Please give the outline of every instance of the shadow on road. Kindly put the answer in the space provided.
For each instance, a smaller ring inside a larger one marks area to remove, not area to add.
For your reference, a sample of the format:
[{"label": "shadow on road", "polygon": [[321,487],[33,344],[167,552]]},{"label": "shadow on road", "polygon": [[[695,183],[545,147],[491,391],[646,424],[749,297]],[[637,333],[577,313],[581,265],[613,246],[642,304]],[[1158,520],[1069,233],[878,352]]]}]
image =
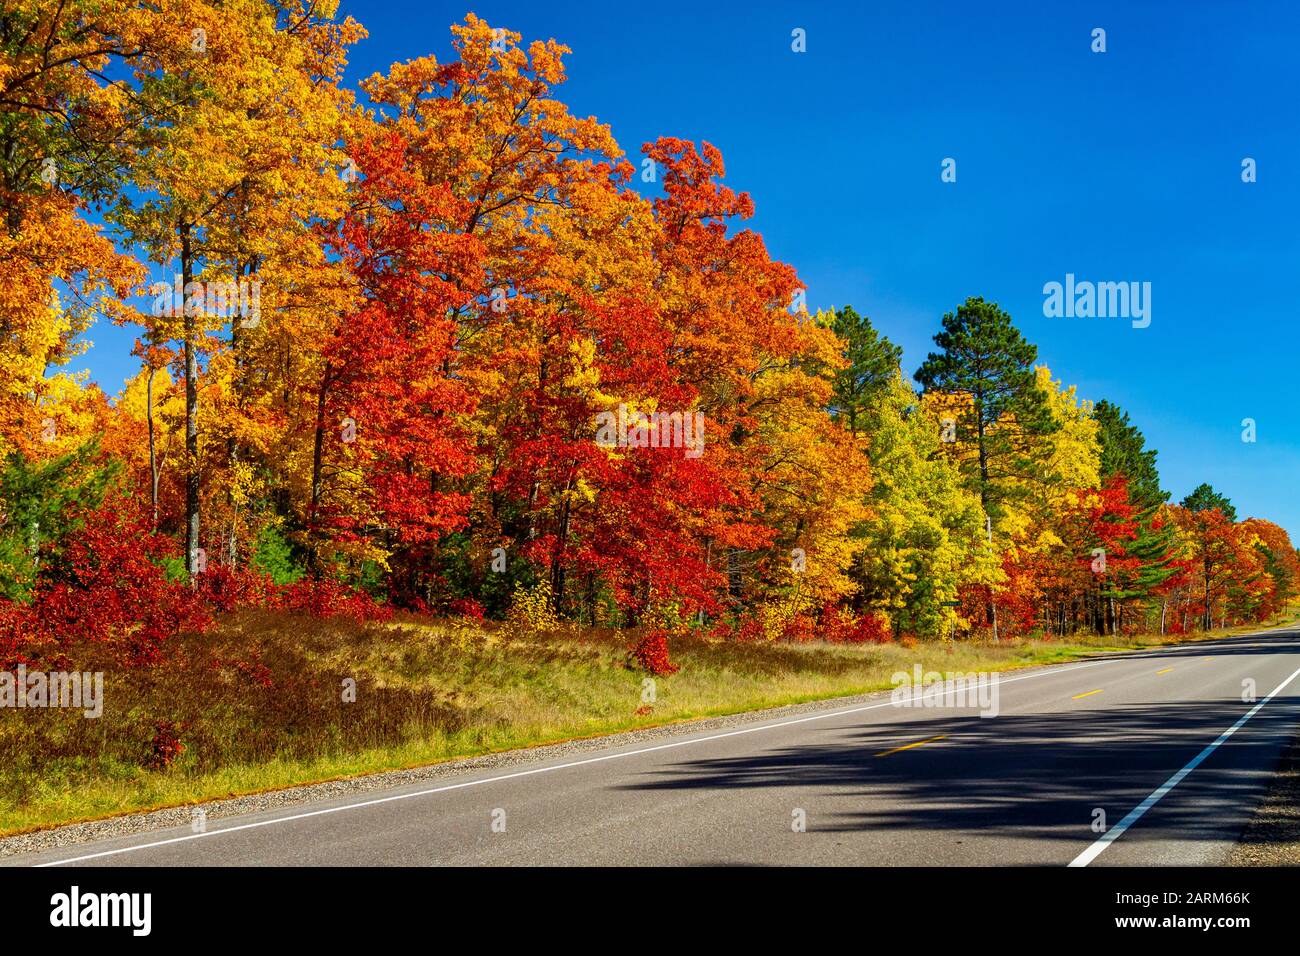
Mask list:
[{"label": "shadow on road", "polygon": [[[698,789],[729,791],[759,788],[801,788],[859,798],[861,809],[821,818],[817,830],[835,832],[897,828],[959,829],[1077,840],[1099,807],[1112,825],[1246,713],[1249,705],[1225,701],[1134,706],[982,719],[971,710],[919,721],[830,730],[831,741],[774,748],[746,756],[682,761],[620,789],[639,791]],[[1278,698],[1218,748],[1201,769],[1189,776],[1159,808],[1162,828],[1174,827],[1183,839],[1235,839],[1266,786],[1285,742],[1300,722],[1300,698]],[[881,758],[876,754],[908,742],[940,735],[945,739]]]}]

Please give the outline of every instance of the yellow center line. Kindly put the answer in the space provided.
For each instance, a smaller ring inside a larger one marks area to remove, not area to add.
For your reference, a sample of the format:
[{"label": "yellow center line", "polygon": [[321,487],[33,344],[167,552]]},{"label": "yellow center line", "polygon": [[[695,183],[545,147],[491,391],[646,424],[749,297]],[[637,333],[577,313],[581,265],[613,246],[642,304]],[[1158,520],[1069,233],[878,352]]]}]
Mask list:
[{"label": "yellow center line", "polygon": [[907,750],[932,742],[946,738],[947,735],[940,735],[929,738],[874,754],[877,757],[883,757]]},{"label": "yellow center line", "polygon": [[1101,688],[1096,690],[1090,691],[1079,695],[1075,695],[1072,699],[1077,700],[1091,696],[1097,694],[1102,693]]},{"label": "yellow center line", "polygon": [[1208,656],[1203,658],[1203,660],[1209,661],[1215,659],[1211,656]]},{"label": "yellow center line", "polygon": [[1157,675],[1162,675],[1168,673],[1174,669],[1173,667],[1170,667],[1156,672]]}]

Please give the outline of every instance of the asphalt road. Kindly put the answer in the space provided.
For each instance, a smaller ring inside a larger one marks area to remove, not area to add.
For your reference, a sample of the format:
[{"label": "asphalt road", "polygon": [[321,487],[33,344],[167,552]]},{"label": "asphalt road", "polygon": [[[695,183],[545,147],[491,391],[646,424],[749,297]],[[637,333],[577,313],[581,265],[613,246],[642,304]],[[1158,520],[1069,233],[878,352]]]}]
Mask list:
[{"label": "asphalt road", "polygon": [[[202,835],[180,827],[7,860],[7,864],[146,865],[1005,865],[1221,864],[1258,802],[1300,716],[1300,630],[1293,629],[1019,672],[1001,677],[996,718],[983,717],[972,707],[897,707],[885,698],[709,733],[687,731],[652,743],[626,744],[384,792],[213,821]],[[1243,681],[1254,680],[1257,700],[1243,702]]]}]

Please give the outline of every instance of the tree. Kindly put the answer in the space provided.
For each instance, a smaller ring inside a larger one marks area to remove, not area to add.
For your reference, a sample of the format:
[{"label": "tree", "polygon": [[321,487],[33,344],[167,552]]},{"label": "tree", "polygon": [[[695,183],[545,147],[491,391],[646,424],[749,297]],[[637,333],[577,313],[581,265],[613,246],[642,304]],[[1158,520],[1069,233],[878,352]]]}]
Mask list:
[{"label": "tree", "polygon": [[1101,458],[1100,463],[1102,478],[1108,478],[1121,473],[1127,480],[1131,500],[1142,509],[1152,509],[1168,500],[1169,493],[1160,489],[1160,479],[1156,464],[1157,451],[1146,447],[1143,433],[1130,422],[1128,414],[1112,403],[1104,399],[1097,402],[1092,411],[1097,424]]},{"label": "tree", "polygon": [[826,325],[845,343],[844,354],[848,365],[834,374],[834,401],[831,407],[831,415],[841,422],[853,438],[857,436],[881,395],[889,390],[897,375],[902,349],[879,334],[866,316],[860,316],[850,305],[826,315],[819,312],[815,320]]},{"label": "tree", "polygon": [[[1124,478],[1131,503],[1137,508],[1135,539],[1128,544],[1127,551],[1139,562],[1135,571],[1118,577],[1116,596],[1122,610],[1125,600],[1145,600],[1164,592],[1165,585],[1182,571],[1175,560],[1174,539],[1175,525],[1164,516],[1164,505],[1170,494],[1162,489],[1156,464],[1157,452],[1146,447],[1144,435],[1130,420],[1128,414],[1109,401],[1101,400],[1094,407],[1093,413],[1098,425],[1101,477],[1107,481],[1120,477]],[[1163,632],[1165,616],[1162,605],[1161,626]]]},{"label": "tree", "polygon": [[1241,556],[1242,538],[1234,524],[1236,512],[1228,499],[1205,482],[1187,496],[1175,512],[1175,518],[1191,549],[1191,558],[1201,574],[1201,625],[1204,630],[1212,629],[1216,604],[1220,603],[1233,573],[1233,567]]},{"label": "tree", "polygon": [[54,388],[47,372],[64,364],[79,352],[78,338],[99,311],[114,315],[126,311],[122,301],[140,275],[136,264],[81,215],[87,203],[103,198],[119,178],[114,147],[124,134],[123,97],[104,74],[142,54],[153,14],[143,6],[118,2],[17,0],[0,6],[0,458],[18,448],[29,456],[49,456],[47,403]]},{"label": "tree", "polygon": [[1255,616],[1260,620],[1281,612],[1300,590],[1300,559],[1286,531],[1274,523],[1262,519],[1250,518],[1242,522],[1242,530],[1252,541],[1255,549],[1259,555],[1266,578],[1266,588],[1262,590]]},{"label": "tree", "polygon": [[[943,317],[943,329],[933,339],[942,351],[931,353],[914,376],[926,393],[956,400],[952,412],[956,440],[944,445],[955,458],[969,486],[978,494],[987,521],[990,540],[1011,503],[1025,494],[1022,479],[1037,473],[1033,461],[1035,446],[1057,429],[1033,368],[1038,352],[1013,325],[1010,315],[982,297],[973,297]],[[997,633],[996,612],[990,591],[988,609],[995,637]]]},{"label": "tree", "polygon": [[1213,510],[1218,510],[1230,521],[1236,521],[1236,510],[1227,497],[1216,491],[1206,482],[1198,486],[1181,501],[1181,507],[1193,513],[1198,513]]},{"label": "tree", "polygon": [[[164,267],[177,263],[176,279],[154,285],[152,314],[143,318],[152,343],[178,342],[185,399],[185,554],[190,573],[199,571],[204,467],[221,446],[200,432],[200,377],[206,370],[226,392],[239,392],[243,331],[259,327],[251,285],[268,260],[277,260],[287,287],[297,268],[312,268],[321,244],[311,233],[313,220],[340,216],[343,190],[339,174],[347,161],[337,145],[344,132],[347,102],[333,85],[342,69],[341,51],[360,34],[355,24],[323,25],[310,5],[249,0],[201,0],[174,12],[160,43],[167,55],[134,60],[136,134],[129,143],[130,188],[120,190],[111,216],[120,233]],[[220,357],[229,349],[236,353],[230,362]],[[228,551],[236,552],[232,530]]]},{"label": "tree", "polygon": [[870,516],[855,531],[865,544],[853,569],[861,590],[855,601],[888,615],[896,635],[908,633],[941,638],[968,624],[951,605],[969,588],[984,590],[1000,579],[997,555],[986,539],[983,512],[977,495],[966,486],[954,462],[941,452],[941,431],[895,365],[893,377],[878,392],[866,420],[865,450],[871,465],[873,484],[866,501]]}]

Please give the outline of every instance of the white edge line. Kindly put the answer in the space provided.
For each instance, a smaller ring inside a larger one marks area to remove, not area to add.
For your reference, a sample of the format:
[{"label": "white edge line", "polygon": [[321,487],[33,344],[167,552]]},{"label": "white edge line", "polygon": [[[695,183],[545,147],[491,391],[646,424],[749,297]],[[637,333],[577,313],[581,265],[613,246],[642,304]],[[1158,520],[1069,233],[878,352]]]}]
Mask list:
[{"label": "white edge line", "polygon": [[1149,810],[1193,771],[1216,749],[1228,739],[1270,701],[1300,675],[1300,669],[1297,669],[1267,696],[1253,707],[1232,726],[1201,751],[1181,769],[1148,796],[1121,820],[1069,863],[1067,867],[1086,867]]},{"label": "white edge line", "polygon": [[[35,865],[42,868],[80,862],[281,823],[508,780],[701,743],[788,726],[847,715],[895,705],[892,700],[882,702],[688,739],[510,773],[310,811],[109,850]],[[1034,673],[998,680],[1003,684],[1114,662],[1125,658],[1108,658],[1057,667],[1051,667]]]}]

